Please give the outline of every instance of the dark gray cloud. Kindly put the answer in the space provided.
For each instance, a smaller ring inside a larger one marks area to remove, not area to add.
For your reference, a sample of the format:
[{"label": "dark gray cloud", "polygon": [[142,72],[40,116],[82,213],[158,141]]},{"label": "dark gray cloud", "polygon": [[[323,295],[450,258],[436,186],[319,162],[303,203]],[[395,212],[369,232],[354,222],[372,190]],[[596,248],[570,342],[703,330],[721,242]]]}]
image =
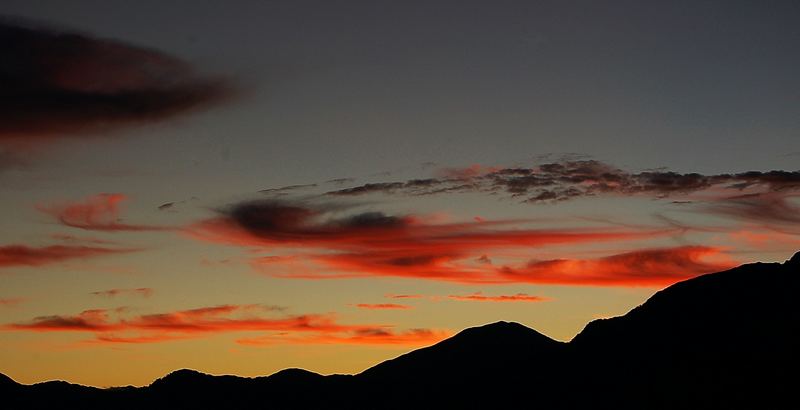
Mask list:
[{"label": "dark gray cloud", "polygon": [[7,146],[110,130],[123,126],[162,120],[190,110],[217,102],[231,95],[231,87],[222,79],[197,76],[187,63],[158,51],[126,44],[119,41],[95,38],[88,35],[0,17],[0,102],[0,142]]},{"label": "dark gray cloud", "polygon": [[690,194],[718,186],[728,190],[740,191],[757,185],[769,191],[794,190],[800,188],[800,171],[751,171],[742,173],[706,175],[695,173],[681,173],[657,170],[634,173],[620,169],[596,160],[572,160],[549,163],[529,168],[523,167],[488,169],[483,172],[449,172],[447,177],[371,183],[330,191],[327,195],[352,196],[379,193],[383,194],[416,196],[452,192],[481,192],[507,195],[531,203],[557,202],[582,197],[600,195],[643,195],[661,198],[673,195]]}]

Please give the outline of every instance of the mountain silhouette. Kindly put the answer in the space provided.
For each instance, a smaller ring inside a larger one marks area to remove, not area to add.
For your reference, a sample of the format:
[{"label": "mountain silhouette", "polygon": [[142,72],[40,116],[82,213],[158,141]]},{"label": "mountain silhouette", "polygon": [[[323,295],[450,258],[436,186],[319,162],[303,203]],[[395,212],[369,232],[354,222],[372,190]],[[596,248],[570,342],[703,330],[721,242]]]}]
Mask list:
[{"label": "mountain silhouette", "polygon": [[442,342],[385,361],[357,375],[322,375],[299,369],[287,369],[266,377],[213,376],[187,369],[175,371],[143,388],[128,387],[105,389],[81,386],[59,381],[23,386],[0,374],[0,394],[12,409],[65,407],[130,409],[153,408],[185,409],[196,408],[337,409],[477,408],[518,407],[542,408],[689,409],[771,408],[798,408],[797,373],[800,363],[800,307],[796,296],[800,279],[800,252],[785,263],[753,263],[677,283],[655,294],[643,304],[620,317],[592,321],[569,343],[558,342],[518,323],[500,322],[465,330]]}]

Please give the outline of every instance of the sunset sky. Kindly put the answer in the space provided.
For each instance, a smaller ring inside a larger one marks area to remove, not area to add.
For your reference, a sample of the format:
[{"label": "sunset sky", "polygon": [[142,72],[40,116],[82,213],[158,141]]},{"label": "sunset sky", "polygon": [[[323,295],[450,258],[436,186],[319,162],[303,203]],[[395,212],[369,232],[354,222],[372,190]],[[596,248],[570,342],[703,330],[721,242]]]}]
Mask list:
[{"label": "sunset sky", "polygon": [[0,372],[24,384],[56,379],[97,386],[144,385],[180,367],[216,374],[266,375],[291,366],[322,373],[354,373],[415,348],[430,345],[467,327],[503,320],[520,322],[558,340],[568,341],[592,319],[620,315],[676,281],[754,261],[784,261],[800,248],[800,3],[794,1],[259,1],[2,1],[0,13]]}]

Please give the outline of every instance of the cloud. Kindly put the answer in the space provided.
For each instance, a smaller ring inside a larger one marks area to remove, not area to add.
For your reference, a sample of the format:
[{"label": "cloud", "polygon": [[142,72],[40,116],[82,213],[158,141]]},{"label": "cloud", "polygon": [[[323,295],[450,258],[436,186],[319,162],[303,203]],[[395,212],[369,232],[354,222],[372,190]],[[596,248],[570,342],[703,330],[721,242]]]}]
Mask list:
[{"label": "cloud", "polygon": [[146,298],[150,297],[155,291],[151,288],[132,288],[128,289],[122,288],[116,288],[107,290],[91,292],[90,294],[97,296],[105,297],[109,297],[109,298],[123,295],[138,296]]},{"label": "cloud", "polygon": [[64,261],[76,259],[86,259],[101,256],[134,252],[138,249],[131,249],[111,248],[88,246],[74,246],[56,245],[41,247],[31,247],[24,245],[7,245],[5,246],[0,246],[0,268],[18,266],[25,266],[34,267],[58,263]]},{"label": "cloud", "polygon": [[594,259],[580,259],[532,260],[527,265],[515,268],[506,266],[499,268],[498,274],[510,282],[517,283],[555,284],[560,285],[623,286],[639,286],[656,287],[663,286],[704,274],[729,269],[736,264],[723,257],[720,249],[702,246],[684,246],[680,247],[638,250]]},{"label": "cloud", "polygon": [[4,330],[42,332],[79,332],[92,333],[95,337],[87,343],[151,343],[200,337],[212,334],[260,331],[269,332],[261,337],[236,341],[241,344],[256,345],[269,343],[332,343],[411,344],[445,335],[444,332],[413,330],[398,333],[388,325],[346,324],[339,323],[333,314],[273,315],[283,309],[267,305],[220,305],[172,312],[127,317],[125,309],[108,310],[104,309],[87,310],[75,315],[57,315],[37,317],[28,322],[7,324]]},{"label": "cloud", "polygon": [[356,304],[355,306],[361,309],[376,310],[388,310],[407,309],[411,309],[411,306],[406,305],[389,303],[377,304],[368,304],[362,303],[360,304]]},{"label": "cloud", "polygon": [[467,295],[449,295],[448,298],[453,300],[464,301],[496,302],[541,302],[549,300],[548,298],[530,295],[523,293],[518,293],[514,295],[506,295],[490,296],[484,295],[480,292]]},{"label": "cloud", "polygon": [[764,227],[780,232],[796,234],[800,234],[800,207],[791,201],[796,198],[800,198],[800,194],[781,191],[777,192],[757,193],[730,197],[705,205],[702,209],[707,212],[733,218],[739,220],[761,224]]},{"label": "cloud", "polygon": [[232,95],[231,87],[224,80],[197,75],[187,63],[158,51],[131,45],[116,40],[100,39],[84,34],[2,17],[0,21],[0,59],[5,62],[0,70],[0,144],[10,147],[31,145],[39,142],[101,134],[121,127],[159,121],[219,102]]},{"label": "cloud", "polygon": [[80,202],[67,202],[48,206],[42,205],[37,206],[38,210],[54,217],[62,224],[70,227],[93,231],[117,232],[124,231],[165,231],[174,230],[175,228],[161,226],[128,224],[120,221],[121,204],[129,198],[125,195],[118,193],[101,193],[87,198]]},{"label": "cloud", "polygon": [[57,234],[51,234],[49,238],[56,240],[69,243],[79,243],[99,245],[118,245],[118,243],[114,241],[104,239],[100,239],[91,237],[81,237],[73,235],[67,234],[55,233]]},{"label": "cloud", "polygon": [[302,190],[317,187],[317,184],[298,184],[294,185],[290,185],[277,188],[272,188],[260,190],[259,192],[265,194],[270,194],[278,196],[284,195],[291,191]]},{"label": "cloud", "polygon": [[742,173],[705,175],[697,173],[678,173],[670,171],[647,171],[638,173],[626,171],[596,160],[570,160],[543,164],[532,167],[495,168],[474,165],[463,169],[446,169],[440,177],[402,181],[376,182],[330,191],[326,195],[337,196],[352,196],[379,193],[383,194],[416,196],[446,193],[479,192],[494,194],[504,194],[531,203],[551,203],[582,197],[602,195],[641,195],[660,198],[678,195],[685,195],[716,188],[734,191],[755,187],[773,192],[800,189],[800,171],[751,171]]},{"label": "cloud", "polygon": [[26,300],[23,298],[0,298],[0,308],[11,308],[16,307],[23,303]]},{"label": "cloud", "polygon": [[363,328],[345,335],[329,334],[321,334],[306,336],[271,335],[254,338],[244,338],[236,341],[239,345],[254,346],[266,346],[283,343],[302,344],[347,344],[370,345],[388,345],[415,346],[430,345],[451,336],[451,332],[441,330],[423,329],[411,329],[399,332],[390,329],[380,328]]},{"label": "cloud", "polygon": [[[334,204],[309,205],[295,202],[269,200],[243,202],[222,210],[219,217],[199,222],[186,231],[196,239],[291,253],[287,255],[256,258],[251,262],[256,266],[267,265],[274,276],[313,279],[382,276],[417,278],[466,283],[500,283],[509,281],[479,257],[491,249],[531,249],[545,246],[642,239],[662,236],[669,233],[663,230],[634,230],[626,228],[597,229],[591,228],[549,229],[523,229],[531,222],[523,220],[488,221],[484,220],[456,223],[439,223],[434,219],[412,215],[393,216],[378,212],[353,213],[350,209]],[[290,272],[276,273],[279,264],[285,264]],[[314,264],[316,269],[301,269],[303,263]]]},{"label": "cloud", "polygon": [[412,294],[389,294],[385,295],[386,298],[395,299],[416,299],[424,297],[422,296],[424,295]]}]

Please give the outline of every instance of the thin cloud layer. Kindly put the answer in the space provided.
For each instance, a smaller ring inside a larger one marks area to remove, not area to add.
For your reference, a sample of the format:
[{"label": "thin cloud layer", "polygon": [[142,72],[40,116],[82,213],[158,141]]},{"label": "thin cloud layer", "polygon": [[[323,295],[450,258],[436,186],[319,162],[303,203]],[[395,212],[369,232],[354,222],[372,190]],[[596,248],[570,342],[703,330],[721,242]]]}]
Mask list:
[{"label": "thin cloud layer", "polygon": [[375,345],[419,346],[430,345],[451,336],[449,331],[425,329],[411,329],[404,331],[395,331],[390,329],[376,328],[365,328],[350,333],[346,335],[326,334],[295,336],[280,335],[276,336],[265,336],[254,338],[244,338],[236,341],[239,345],[252,346],[266,346],[283,343],[302,344],[342,344]]},{"label": "thin cloud layer", "polygon": [[23,303],[26,300],[23,298],[0,298],[0,308],[11,308],[16,307]]},{"label": "thin cloud layer", "polygon": [[7,245],[5,246],[0,246],[0,268],[20,266],[35,267],[54,264],[70,260],[79,259],[87,259],[102,256],[128,253],[138,251],[134,249],[111,248],[91,246],[76,246],[56,245],[40,247],[32,247],[24,245]]},{"label": "thin cloud layer", "polygon": [[493,302],[540,302],[547,301],[550,299],[540,296],[530,295],[523,293],[519,293],[512,295],[499,295],[493,296],[485,295],[480,292],[467,295],[449,295],[448,298],[453,300],[464,301]]},{"label": "thin cloud layer", "polygon": [[497,168],[472,167],[460,170],[449,170],[440,177],[402,181],[370,183],[328,192],[332,196],[352,196],[379,193],[383,194],[416,196],[446,193],[481,192],[496,194],[504,194],[531,203],[550,203],[582,197],[601,195],[641,195],[659,197],[690,194],[714,188],[735,191],[756,187],[772,192],[800,189],[800,171],[785,171],[775,170],[766,172],[754,171],[732,174],[703,175],[698,173],[678,173],[670,171],[650,171],[635,173],[622,170],[597,160],[578,160],[549,163],[533,167]]},{"label": "thin cloud layer", "polygon": [[0,143],[7,146],[28,145],[43,141],[84,136],[131,125],[163,120],[188,111],[216,103],[230,96],[231,88],[222,79],[198,76],[186,62],[157,51],[112,40],[95,38],[85,34],[4,18],[0,22],[0,55],[4,63],[0,69]]},{"label": "thin cloud layer", "polygon": [[119,296],[137,296],[141,297],[148,298],[154,294],[154,289],[150,288],[116,288],[100,291],[91,292],[92,295],[97,296],[111,298]]},{"label": "thin cloud layer", "polygon": [[398,310],[411,309],[411,306],[407,305],[397,304],[391,303],[371,304],[362,303],[354,305],[358,308],[370,310]]},{"label": "thin cloud layer", "polygon": [[707,212],[740,220],[759,224],[763,227],[776,231],[785,233],[800,234],[800,207],[792,201],[800,197],[800,193],[794,193],[779,191],[777,192],[755,193],[731,197],[724,200],[705,205],[703,209]]},{"label": "thin cloud layer", "polygon": [[87,310],[75,315],[57,315],[37,317],[28,322],[7,324],[4,330],[39,332],[81,332],[92,333],[95,337],[88,343],[151,343],[194,338],[224,333],[264,331],[269,333],[257,338],[242,339],[237,342],[246,345],[258,345],[282,343],[327,343],[414,344],[446,333],[441,331],[413,330],[398,333],[389,325],[342,324],[331,314],[285,315],[267,315],[278,311],[275,307],[262,305],[220,305],[180,311],[127,317],[125,309],[97,309]]},{"label": "thin cloud layer", "polygon": [[92,231],[118,232],[123,231],[135,232],[140,231],[164,231],[173,230],[174,228],[160,226],[129,224],[120,221],[121,204],[129,199],[126,195],[118,193],[101,193],[87,198],[79,202],[68,202],[51,205],[37,205],[38,210],[55,218],[62,224],[69,227]]},{"label": "thin cloud layer", "polygon": [[186,231],[197,239],[274,251],[279,250],[293,253],[287,256],[254,258],[253,265],[297,265],[307,261],[316,265],[318,269],[305,270],[300,269],[287,273],[272,273],[276,276],[311,279],[351,277],[389,276],[469,283],[508,283],[510,277],[499,273],[492,265],[481,258],[487,251],[513,248],[532,249],[545,246],[643,239],[661,236],[669,233],[663,230],[635,230],[619,228],[601,229],[521,229],[530,221],[518,220],[441,223],[415,215],[393,216],[377,212],[347,213],[348,209],[333,205],[313,205],[270,200],[244,202],[220,211],[222,215],[196,224]]}]

